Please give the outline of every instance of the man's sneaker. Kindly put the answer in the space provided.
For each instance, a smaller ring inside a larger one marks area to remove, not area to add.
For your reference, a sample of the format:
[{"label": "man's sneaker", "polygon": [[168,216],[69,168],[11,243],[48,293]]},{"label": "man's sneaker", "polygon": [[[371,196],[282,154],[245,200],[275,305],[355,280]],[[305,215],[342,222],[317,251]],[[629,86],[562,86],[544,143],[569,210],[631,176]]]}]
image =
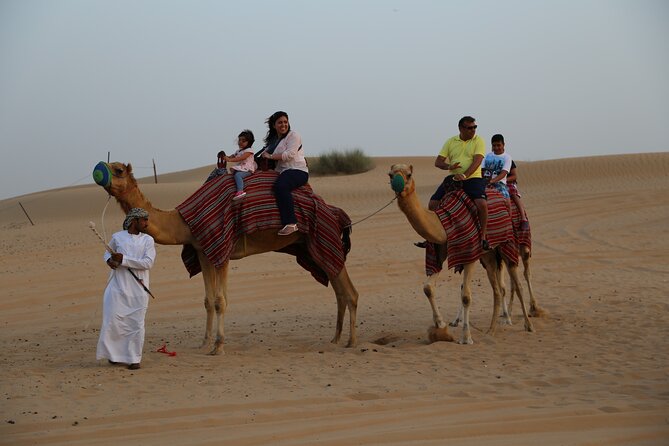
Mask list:
[{"label": "man's sneaker", "polygon": [[419,248],[424,249],[427,247],[427,241],[422,241],[420,242],[415,242],[414,245]]},{"label": "man's sneaker", "polygon": [[246,192],[244,191],[239,191],[237,192],[236,192],[232,199],[234,200],[238,200],[242,198],[246,195]]}]

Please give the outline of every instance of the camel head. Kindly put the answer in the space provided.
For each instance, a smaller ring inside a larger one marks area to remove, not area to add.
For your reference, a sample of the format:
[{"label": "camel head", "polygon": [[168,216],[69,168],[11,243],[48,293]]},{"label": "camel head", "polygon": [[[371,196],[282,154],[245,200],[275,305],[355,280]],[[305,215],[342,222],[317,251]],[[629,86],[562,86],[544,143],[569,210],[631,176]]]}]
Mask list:
[{"label": "camel head", "polygon": [[107,163],[101,161],[95,167],[93,173],[93,178],[96,183],[101,186],[111,195],[121,202],[121,198],[128,194],[132,190],[137,188],[137,183],[132,173],[132,168],[131,164],[125,164],[117,162]]},{"label": "camel head", "polygon": [[396,164],[391,166],[388,173],[390,180],[391,188],[395,191],[397,195],[404,197],[407,195],[415,192],[415,185],[412,178],[413,169],[412,165]]}]

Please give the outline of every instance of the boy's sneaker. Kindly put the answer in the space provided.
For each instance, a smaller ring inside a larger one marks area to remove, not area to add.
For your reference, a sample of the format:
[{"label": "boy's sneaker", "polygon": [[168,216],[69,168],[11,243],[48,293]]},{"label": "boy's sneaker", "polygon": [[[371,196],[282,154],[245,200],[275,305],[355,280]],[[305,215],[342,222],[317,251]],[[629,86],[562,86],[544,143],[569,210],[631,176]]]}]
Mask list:
[{"label": "boy's sneaker", "polygon": [[232,199],[234,200],[238,200],[242,198],[246,195],[246,192],[244,191],[239,191],[237,192],[236,192]]}]

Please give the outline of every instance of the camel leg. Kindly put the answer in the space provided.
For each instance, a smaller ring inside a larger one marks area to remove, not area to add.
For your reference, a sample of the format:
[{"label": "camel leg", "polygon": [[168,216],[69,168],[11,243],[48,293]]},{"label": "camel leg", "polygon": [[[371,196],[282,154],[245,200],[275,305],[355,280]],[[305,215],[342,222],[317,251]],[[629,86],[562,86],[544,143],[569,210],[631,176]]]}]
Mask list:
[{"label": "camel leg", "polygon": [[335,334],[331,342],[335,344],[339,342],[343,327],[343,322],[346,310],[348,307],[350,320],[350,335],[347,347],[354,347],[357,342],[356,324],[357,312],[358,293],[349,277],[345,266],[337,277],[331,280],[332,286],[335,292],[337,303],[337,318]]},{"label": "camel leg", "polygon": [[[504,267],[506,263],[502,262],[498,277],[499,279],[499,285],[501,292],[501,313],[503,313],[499,316],[503,319],[502,323],[508,325],[512,325],[511,315],[510,310],[510,306],[511,305],[507,306],[506,293],[506,286],[504,280]],[[512,300],[513,293],[516,291],[514,287],[513,281],[510,281],[510,297]]]},{"label": "camel leg", "polygon": [[[223,318],[225,310],[227,306],[226,293],[228,262],[221,268],[217,269],[211,264],[204,254],[198,254],[202,271],[205,288],[205,308],[207,313],[205,335],[201,348],[209,347],[213,339],[214,345],[208,354],[215,355],[222,353],[224,336],[224,325]],[[214,317],[216,321],[216,337],[213,336],[214,328]]]},{"label": "camel leg", "polygon": [[528,316],[528,313],[524,302],[522,290],[518,276],[517,271],[517,265],[509,264],[507,262],[507,266],[509,273],[510,280],[515,283],[515,288],[517,292],[519,300],[525,321],[525,330],[529,332],[533,332],[534,330],[531,322]]},{"label": "camel leg", "polygon": [[493,310],[490,326],[487,333],[491,335],[495,334],[497,324],[497,320],[499,316],[501,304],[501,293],[499,285],[500,270],[495,251],[490,251],[482,256],[480,259],[485,269],[490,283],[493,290],[493,297],[494,301]]},{"label": "camel leg", "polygon": [[523,274],[527,284],[530,300],[529,317],[541,317],[545,315],[545,311],[537,305],[534,295],[531,280],[531,254],[529,250],[526,246],[521,246],[521,257],[523,262],[524,270]]},{"label": "camel leg", "polygon": [[214,273],[215,279],[215,295],[214,306],[216,314],[216,336],[212,350],[207,354],[212,355],[216,355],[224,353],[223,351],[224,337],[224,317],[227,306],[227,278],[229,262],[228,260],[221,268],[215,269]]},{"label": "camel leg", "polygon": [[447,325],[443,318],[437,305],[435,297],[436,283],[439,273],[436,273],[427,277],[423,287],[423,291],[427,298],[431,307],[433,316],[433,320],[436,328],[445,328]]},{"label": "camel leg", "polygon": [[436,283],[439,273],[435,273],[434,275],[428,276],[424,284],[423,289],[432,309],[434,325],[428,329],[428,338],[430,342],[444,341],[451,342],[455,339],[448,333],[448,327],[438,308],[435,297]]},{"label": "camel leg", "polygon": [[463,274],[463,279],[461,287],[461,298],[463,318],[462,317],[463,325],[462,334],[459,343],[462,344],[473,344],[473,340],[471,336],[469,316],[469,313],[472,297],[470,285],[471,277],[473,271],[475,267],[475,262],[464,265]]},{"label": "camel leg", "polygon": [[206,312],[206,322],[204,338],[199,348],[207,348],[211,344],[213,337],[213,330],[215,293],[215,278],[213,267],[204,254],[198,252],[198,258],[201,266],[205,292],[204,301],[204,305]]}]

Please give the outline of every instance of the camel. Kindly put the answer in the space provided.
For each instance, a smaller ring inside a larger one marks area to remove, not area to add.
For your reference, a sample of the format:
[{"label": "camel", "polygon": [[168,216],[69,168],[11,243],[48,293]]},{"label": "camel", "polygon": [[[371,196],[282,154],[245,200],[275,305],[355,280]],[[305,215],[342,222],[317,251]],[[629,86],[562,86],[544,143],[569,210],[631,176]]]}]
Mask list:
[{"label": "camel", "polygon": [[[114,196],[124,212],[128,212],[131,208],[140,207],[149,212],[149,224],[147,233],[153,237],[156,243],[166,245],[191,245],[196,251],[203,275],[205,293],[204,304],[206,311],[206,328],[201,348],[210,347],[213,340],[213,346],[208,354],[213,355],[223,354],[224,329],[223,318],[228,303],[227,280],[229,261],[217,269],[205,254],[202,247],[177,209],[163,210],[155,208],[140,190],[132,172],[131,165],[117,162],[109,163],[100,162],[96,167],[94,178],[110,195]],[[235,242],[229,260],[236,260],[249,256],[279,250],[305,242],[307,235],[299,232],[286,236],[279,236],[276,229],[263,229],[250,234],[244,234]],[[340,341],[345,313],[348,307],[349,313],[350,331],[347,347],[354,347],[357,341],[356,330],[356,318],[358,294],[344,266],[336,277],[328,277],[334,291],[337,303],[337,316],[335,334],[331,341],[334,345]],[[216,334],[213,338],[214,316],[216,320]]]},{"label": "camel", "polygon": [[[447,243],[447,234],[442,222],[436,213],[422,207],[415,191],[416,187],[412,176],[414,168],[410,165],[397,164],[390,167],[389,175],[391,180],[391,185],[397,196],[399,209],[406,215],[407,219],[415,231],[427,241],[441,245]],[[491,336],[495,334],[503,293],[501,287],[501,264],[503,259],[498,248],[484,251],[479,259],[485,268],[487,276],[493,291],[493,313],[488,331]],[[431,306],[435,326],[430,328],[428,335],[431,342],[438,341],[453,341],[453,337],[448,332],[448,326],[441,314],[435,300],[435,293],[437,274],[433,274],[427,277],[423,290]],[[473,344],[470,327],[469,312],[472,299],[470,284],[472,274],[476,265],[476,260],[463,265],[461,291],[462,316],[463,326],[459,344]],[[535,331],[528,316],[522,294],[522,289],[518,277],[516,264],[503,260],[506,264],[511,281],[518,295],[525,321],[525,330],[529,332]]]},{"label": "camel", "polygon": [[[530,302],[529,313],[529,317],[542,317],[546,314],[545,310],[539,307],[536,301],[533,290],[531,279],[531,253],[530,240],[525,241],[521,239],[519,242],[519,254],[523,264],[523,274],[527,287],[529,295],[529,304]],[[502,317],[510,320],[511,313],[514,296],[517,292],[511,281],[508,305],[506,299],[501,300],[503,304],[502,311]],[[520,227],[520,216],[519,211],[512,199],[511,203],[514,227]]]}]

